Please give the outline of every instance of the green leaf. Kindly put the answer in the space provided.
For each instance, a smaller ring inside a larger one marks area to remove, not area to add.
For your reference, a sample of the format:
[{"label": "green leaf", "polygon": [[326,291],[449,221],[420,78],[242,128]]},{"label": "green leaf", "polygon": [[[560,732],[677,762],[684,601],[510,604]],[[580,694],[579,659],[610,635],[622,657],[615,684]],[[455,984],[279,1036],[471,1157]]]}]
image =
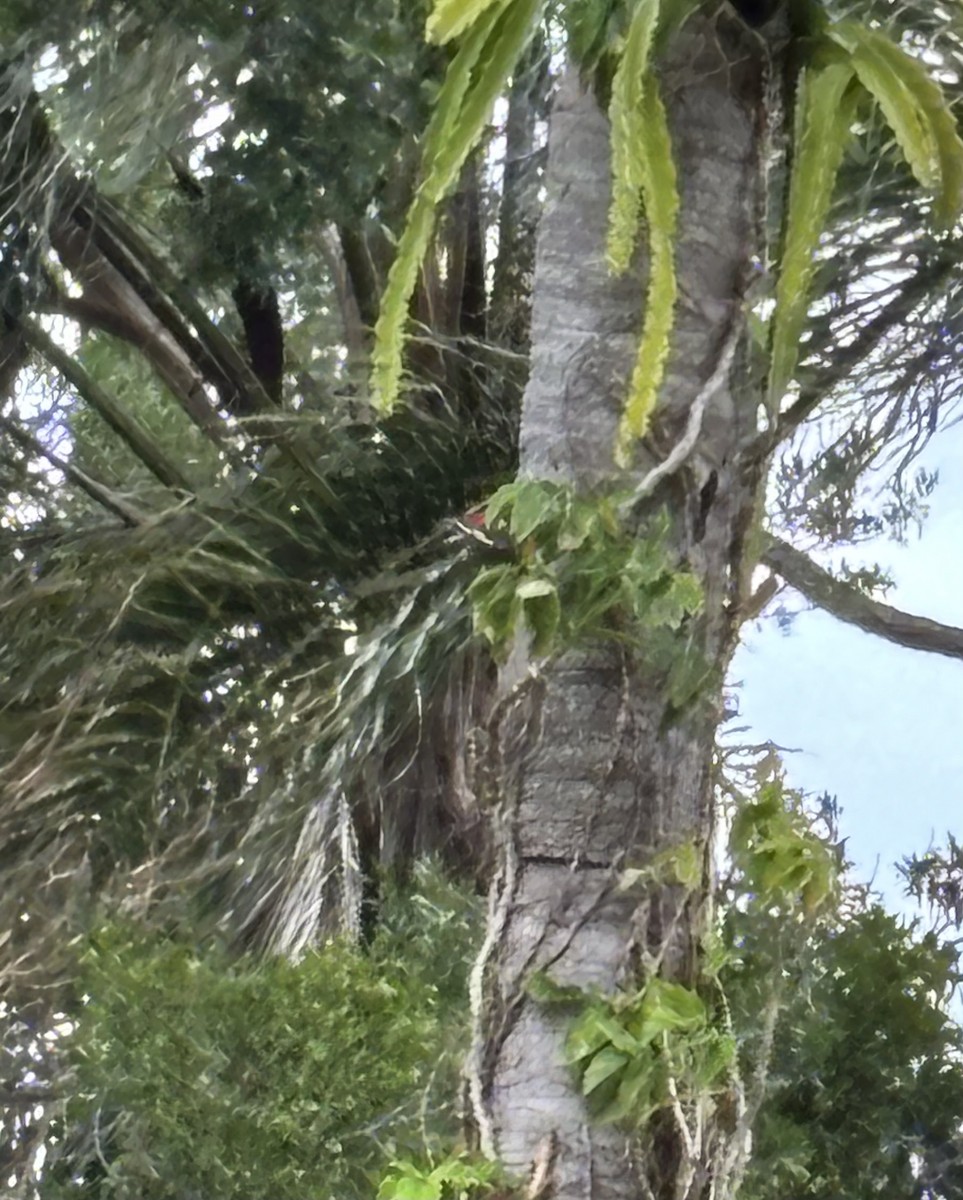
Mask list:
[{"label": "green leaf", "polygon": [[533,636],[532,651],[537,656],[545,656],[551,652],[561,619],[561,606],[557,588],[552,581],[542,578],[531,578],[520,584],[516,594],[522,605],[526,624]]},{"label": "green leaf", "polygon": [[490,498],[485,509],[485,524],[490,528],[495,528],[500,522],[502,515],[506,510],[510,510],[514,504],[522,483],[518,481],[500,486]]},{"label": "green leaf", "polygon": [[519,568],[512,564],[498,564],[480,572],[469,588],[475,633],[485,637],[495,648],[507,646],[515,631],[520,605],[517,595]]},{"label": "green leaf", "polygon": [[609,115],[611,124],[613,189],[607,245],[607,259],[612,272],[619,275],[628,269],[638,237],[641,212],[644,206],[649,237],[649,274],[645,322],[616,446],[616,461],[622,467],[629,465],[633,443],[645,434],[657,397],[668,355],[677,289],[674,258],[674,248],[679,202],[677,182],[666,116],[649,60],[660,13],[660,0],[638,0],[613,83]]},{"label": "green leaf", "polygon": [[806,320],[814,267],[814,257],[826,220],[840,163],[850,134],[854,100],[851,84],[854,72],[850,64],[834,62],[819,69],[805,69],[800,76],[796,104],[796,128],[785,237],[776,292],[769,385],[769,407],[775,412],[795,370],[799,343]]},{"label": "green leaf", "polygon": [[557,595],[557,588],[553,582],[544,578],[533,577],[527,579],[518,586],[516,594],[522,602],[541,597]]},{"label": "green leaf", "polygon": [[566,552],[577,550],[582,547],[595,531],[600,522],[598,511],[594,506],[570,498],[557,538],[558,550]]},{"label": "green leaf", "polygon": [[619,1071],[623,1069],[630,1060],[628,1056],[610,1046],[606,1046],[593,1056],[586,1069],[582,1078],[582,1086],[583,1094],[589,1095],[608,1079]]},{"label": "green leaf", "polygon": [[674,252],[679,204],[677,181],[666,115],[654,78],[646,81],[641,107],[641,147],[645,169],[642,178],[642,189],[649,240],[649,272],[644,326],[616,444],[616,462],[623,467],[630,465],[633,444],[646,433],[655,406],[669,351],[677,291]]},{"label": "green leaf", "polygon": [[432,235],[437,209],[457,180],[468,155],[478,143],[497,98],[511,74],[541,14],[544,0],[508,0],[483,8],[448,68],[424,141],[423,180],[416,193],[389,274],[374,332],[372,387],[375,403],[382,412],[390,412],[396,403],[402,372],[402,355],[408,307]]},{"label": "green leaf", "polygon": [[632,1029],[639,1041],[646,1043],[662,1033],[680,1030],[697,1030],[706,1024],[706,1012],[704,1003],[697,993],[681,985],[654,978],[647,985],[640,1013],[641,1018],[637,1029]]},{"label": "green leaf", "polygon": [[938,225],[946,228],[957,218],[963,201],[963,143],[958,134],[955,120],[939,85],[920,61],[907,53],[884,33],[852,21],[841,21],[828,28],[828,37],[850,52],[850,61],[861,82],[877,101],[911,169],[919,182],[936,193],[934,216]]},{"label": "green leaf", "polygon": [[937,182],[937,166],[935,158],[935,148],[926,119],[900,74],[893,70],[892,66],[880,52],[880,43],[891,45],[885,36],[877,35],[877,41],[868,39],[871,31],[853,21],[843,21],[829,28],[828,36],[849,51],[849,60],[860,81],[877,102],[915,176],[924,187],[933,188]]},{"label": "green leaf", "polygon": [[439,45],[444,44],[460,35],[471,26],[491,7],[504,8],[507,0],[436,0],[426,23],[426,39]]},{"label": "green leaf", "polygon": [[614,14],[618,12],[615,0],[570,0],[561,8],[567,35],[567,50],[572,59],[585,73],[594,70],[606,46],[610,26]]},{"label": "green leaf", "polygon": [[605,1045],[609,1043],[622,1052],[633,1056],[638,1050],[638,1040],[606,1011],[596,1007],[588,1009],[570,1031],[567,1043],[567,1056],[570,1062],[578,1062],[583,1059],[594,1055]]},{"label": "green leaf", "polygon": [[596,1113],[596,1119],[603,1123],[613,1123],[631,1119],[635,1126],[645,1122],[660,1106],[654,1095],[660,1086],[662,1071],[649,1050],[632,1060],[621,1077],[616,1095],[610,1103]]},{"label": "green leaf", "polygon": [[518,542],[523,542],[551,519],[558,516],[561,496],[557,490],[541,481],[525,480],[517,483],[509,524],[509,533]]}]

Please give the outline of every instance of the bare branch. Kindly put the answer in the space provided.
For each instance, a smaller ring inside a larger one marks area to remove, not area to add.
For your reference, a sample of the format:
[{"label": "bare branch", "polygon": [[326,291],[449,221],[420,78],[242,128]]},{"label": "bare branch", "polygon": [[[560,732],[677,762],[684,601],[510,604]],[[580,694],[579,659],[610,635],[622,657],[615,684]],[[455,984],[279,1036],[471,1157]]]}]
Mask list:
[{"label": "bare branch", "polygon": [[760,560],[814,604],[841,620],[899,645],[956,658],[963,658],[963,629],[943,624],[932,619],[907,613],[867,596],[854,587],[835,578],[803,553],[780,539],[770,537]]}]

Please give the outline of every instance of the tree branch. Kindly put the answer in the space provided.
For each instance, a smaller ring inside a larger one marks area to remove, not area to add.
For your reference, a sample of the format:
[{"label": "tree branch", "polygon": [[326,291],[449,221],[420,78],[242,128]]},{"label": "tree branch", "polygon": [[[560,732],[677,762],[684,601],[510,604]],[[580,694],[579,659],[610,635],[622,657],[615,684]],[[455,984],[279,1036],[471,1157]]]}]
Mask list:
[{"label": "tree branch", "polygon": [[[378,318],[379,287],[375,267],[363,233],[347,225],[338,225],[337,236],[350,290],[363,329],[370,330]],[[345,316],[346,325],[349,319]]]},{"label": "tree branch", "polygon": [[72,483],[108,511],[117,516],[128,526],[137,527],[143,524],[144,517],[116,493],[68,461],[61,458],[42,444],[37,438],[5,417],[0,416],[0,429],[29,453],[43,457]]},{"label": "tree branch", "polygon": [[24,319],[19,326],[27,342],[32,346],[74,387],[81,399],[95,411],[125,443],[148,470],[167,487],[190,494],[194,489],[178,467],[164,455],[153,436],[108,393],[93,380],[75,359],[54,342],[39,326]]},{"label": "tree branch", "polygon": [[963,629],[904,612],[867,596],[854,587],[835,578],[803,553],[780,539],[771,536],[760,560],[815,605],[841,620],[899,645],[956,658],[963,658]]},{"label": "tree branch", "polygon": [[904,323],[917,307],[932,294],[934,289],[944,282],[955,268],[954,262],[947,256],[938,258],[920,268],[903,286],[891,302],[883,307],[862,328],[849,345],[835,348],[831,366],[824,370],[813,383],[801,388],[798,398],[787,410],[779,415],[774,429],[766,431],[761,437],[766,453],[770,453],[793,433],[815,410],[831,389],[843,380],[872,353],[890,331]]},{"label": "tree branch", "polygon": [[[217,387],[228,410],[248,414],[273,412],[277,408],[241,352],[210,318],[195,296],[117,208],[99,194],[74,213],[88,223],[90,233],[98,247],[116,269],[126,276],[124,254],[139,270],[140,282],[151,291],[144,299],[169,326],[177,340],[187,339],[192,354],[211,382]],[[198,337],[188,334],[185,319],[192,324]]]}]

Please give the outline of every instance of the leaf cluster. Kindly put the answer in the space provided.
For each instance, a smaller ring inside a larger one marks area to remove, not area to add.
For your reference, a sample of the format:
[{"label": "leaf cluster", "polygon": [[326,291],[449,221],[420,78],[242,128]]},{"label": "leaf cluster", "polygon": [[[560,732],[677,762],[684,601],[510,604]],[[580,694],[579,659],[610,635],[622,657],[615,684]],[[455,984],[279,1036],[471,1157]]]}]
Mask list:
[{"label": "leaf cluster", "polygon": [[822,36],[813,40],[810,63],[801,71],[796,98],[793,162],[773,321],[769,380],[770,402],[776,408],[796,369],[800,336],[806,322],[815,270],[814,255],[825,229],[837,175],[860,108],[877,105],[919,185],[934,195],[933,221],[938,229],[947,229],[958,216],[963,202],[963,144],[941,88],[923,64],[896,44],[886,33],[851,19],[824,24]]},{"label": "leaf cluster", "polygon": [[583,1092],[596,1119],[605,1122],[628,1122],[639,1128],[660,1110],[673,1103],[687,1104],[695,1097],[712,1093],[733,1060],[735,1045],[730,1035],[716,1025],[704,999],[693,989],[653,976],[639,991],[596,1000],[588,1005],[571,1028],[566,1043],[566,1056],[577,1072]]},{"label": "leaf cluster", "polygon": [[472,1159],[465,1155],[449,1155],[436,1164],[423,1167],[410,1160],[395,1160],[379,1185],[377,1196],[378,1200],[465,1200],[469,1197],[489,1195],[502,1181],[503,1171],[499,1163]]},{"label": "leaf cluster", "polygon": [[550,481],[522,480],[498,489],[486,508],[486,522],[493,531],[506,533],[518,549],[515,560],[484,568],[469,588],[475,628],[500,654],[506,653],[517,631],[529,632],[537,656],[593,638],[615,638],[644,652],[647,638],[676,629],[701,605],[701,590],[693,575],[674,566],[657,522],[646,536],[632,536],[621,526],[616,502],[606,498],[580,496],[566,485]]},{"label": "leaf cluster", "polygon": [[774,937],[763,922],[730,913],[730,930],[739,948],[723,974],[746,1076],[752,1075],[759,1044],[760,1011],[765,1009],[774,971],[785,975],[765,1088],[754,1130],[753,1153],[743,1192],[751,1200],[776,1200],[787,1195],[803,1195],[818,1200],[868,1200],[881,1194],[922,1198],[955,1196],[963,1180],[963,1149],[958,1135],[963,1114],[963,1038],[948,1009],[959,978],[959,950],[855,895],[852,909],[827,914],[820,926],[775,963],[771,954]]},{"label": "leaf cluster", "polygon": [[750,893],[763,907],[774,906],[791,912],[800,903],[807,914],[811,914],[832,897],[836,884],[837,862],[830,847],[814,833],[804,813],[796,807],[779,779],[775,778],[762,785],[756,797],[743,802],[733,818],[730,836],[730,851],[736,868],[741,874]]}]

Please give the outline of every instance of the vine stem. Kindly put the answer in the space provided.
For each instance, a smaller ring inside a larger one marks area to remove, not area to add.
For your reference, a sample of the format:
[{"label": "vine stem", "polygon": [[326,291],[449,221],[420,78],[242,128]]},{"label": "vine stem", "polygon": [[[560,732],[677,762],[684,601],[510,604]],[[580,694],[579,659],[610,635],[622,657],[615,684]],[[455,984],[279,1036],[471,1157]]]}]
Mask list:
[{"label": "vine stem", "polygon": [[692,452],[700,435],[705,412],[708,404],[728,376],[741,336],[743,325],[741,310],[733,319],[722,344],[715,366],[690,407],[685,432],[664,460],[645,475],[621,509],[622,515],[628,515],[653,493],[660,483],[680,469]]}]

